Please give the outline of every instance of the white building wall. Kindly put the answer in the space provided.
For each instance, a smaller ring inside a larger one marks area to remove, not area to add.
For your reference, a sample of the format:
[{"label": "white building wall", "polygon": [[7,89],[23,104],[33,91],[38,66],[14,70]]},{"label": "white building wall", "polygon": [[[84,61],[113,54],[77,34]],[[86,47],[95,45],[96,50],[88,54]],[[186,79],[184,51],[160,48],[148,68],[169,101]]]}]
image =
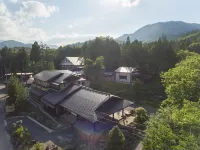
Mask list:
[{"label": "white building wall", "polygon": [[[129,73],[116,73],[116,82],[122,82],[127,83],[131,83],[131,74]],[[126,79],[120,79],[120,76],[125,76],[128,78]]]}]

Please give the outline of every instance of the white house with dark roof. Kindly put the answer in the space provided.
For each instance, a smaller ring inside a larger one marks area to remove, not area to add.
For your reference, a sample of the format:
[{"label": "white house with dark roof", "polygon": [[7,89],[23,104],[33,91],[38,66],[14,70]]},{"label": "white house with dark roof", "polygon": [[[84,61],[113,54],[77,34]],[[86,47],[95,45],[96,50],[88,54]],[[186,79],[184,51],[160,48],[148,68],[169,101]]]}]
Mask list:
[{"label": "white house with dark roof", "polygon": [[125,83],[132,83],[133,79],[133,74],[136,70],[137,72],[137,69],[132,67],[119,67],[119,68],[115,70],[115,80],[116,82]]},{"label": "white house with dark roof", "polygon": [[66,57],[60,64],[61,69],[67,69],[73,71],[73,70],[84,66],[84,61],[83,57]]}]

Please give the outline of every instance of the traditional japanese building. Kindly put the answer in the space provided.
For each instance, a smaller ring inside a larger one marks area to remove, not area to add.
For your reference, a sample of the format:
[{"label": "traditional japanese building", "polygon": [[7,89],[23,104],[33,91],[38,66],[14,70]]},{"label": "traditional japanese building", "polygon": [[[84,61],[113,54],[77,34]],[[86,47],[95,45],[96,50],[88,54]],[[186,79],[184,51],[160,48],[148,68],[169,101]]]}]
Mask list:
[{"label": "traditional japanese building", "polygon": [[108,120],[116,121],[116,122],[126,116],[126,110],[129,106],[133,104],[133,102],[124,99],[117,96],[106,93],[92,89],[83,85],[77,84],[79,77],[74,74],[70,71],[57,70],[55,71],[45,71],[41,72],[34,76],[34,83],[31,87],[31,92],[30,97],[34,100],[38,102],[49,112],[68,120],[68,118],[74,118],[73,123],[75,124],[81,120],[89,121],[93,126],[95,131],[97,122],[108,122]]}]

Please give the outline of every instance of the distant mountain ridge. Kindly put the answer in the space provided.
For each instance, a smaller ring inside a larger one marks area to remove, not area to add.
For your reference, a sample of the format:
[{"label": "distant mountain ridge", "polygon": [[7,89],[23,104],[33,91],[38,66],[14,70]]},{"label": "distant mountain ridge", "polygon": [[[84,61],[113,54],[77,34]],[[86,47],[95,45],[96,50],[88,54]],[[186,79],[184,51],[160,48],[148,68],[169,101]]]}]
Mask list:
[{"label": "distant mountain ridge", "polygon": [[[32,47],[32,44],[27,44],[20,42],[12,40],[8,40],[6,41],[0,41],[0,49],[6,46],[9,48],[19,47],[23,47],[30,48]],[[48,47],[53,48],[59,48],[55,45],[48,45]]]},{"label": "distant mountain ridge", "polygon": [[133,41],[137,39],[138,40],[144,42],[150,42],[155,41],[159,39],[159,37],[163,36],[163,35],[167,37],[168,40],[174,40],[178,38],[183,34],[191,32],[195,30],[200,30],[200,24],[192,23],[187,23],[180,21],[169,21],[167,22],[160,22],[144,26],[133,33],[131,34],[125,34],[116,39],[116,41],[122,42],[126,41],[126,40],[129,35],[130,40]]}]

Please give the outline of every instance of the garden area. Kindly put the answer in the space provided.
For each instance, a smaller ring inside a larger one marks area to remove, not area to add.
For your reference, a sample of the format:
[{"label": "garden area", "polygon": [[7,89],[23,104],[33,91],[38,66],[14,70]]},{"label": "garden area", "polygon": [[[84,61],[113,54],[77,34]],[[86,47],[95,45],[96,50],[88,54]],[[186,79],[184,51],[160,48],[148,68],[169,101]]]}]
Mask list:
[{"label": "garden area", "polygon": [[[16,116],[27,116],[31,117],[36,120],[40,123],[46,126],[51,129],[53,129],[57,127],[57,123],[56,123],[50,118],[46,115],[44,114],[38,109],[31,104],[26,98],[25,87],[19,82],[17,78],[13,76],[13,77],[10,78],[10,82],[7,86],[8,99],[7,97],[5,105],[6,111],[6,118],[8,118]],[[13,111],[10,111],[11,110]]]},{"label": "garden area", "polygon": [[17,121],[17,122],[12,124],[12,126],[9,130],[9,132],[11,136],[11,141],[13,145],[13,148],[17,150],[63,150],[51,142],[49,141],[46,143],[42,143],[33,139],[30,133],[26,127],[25,129],[22,125],[22,121]]}]

